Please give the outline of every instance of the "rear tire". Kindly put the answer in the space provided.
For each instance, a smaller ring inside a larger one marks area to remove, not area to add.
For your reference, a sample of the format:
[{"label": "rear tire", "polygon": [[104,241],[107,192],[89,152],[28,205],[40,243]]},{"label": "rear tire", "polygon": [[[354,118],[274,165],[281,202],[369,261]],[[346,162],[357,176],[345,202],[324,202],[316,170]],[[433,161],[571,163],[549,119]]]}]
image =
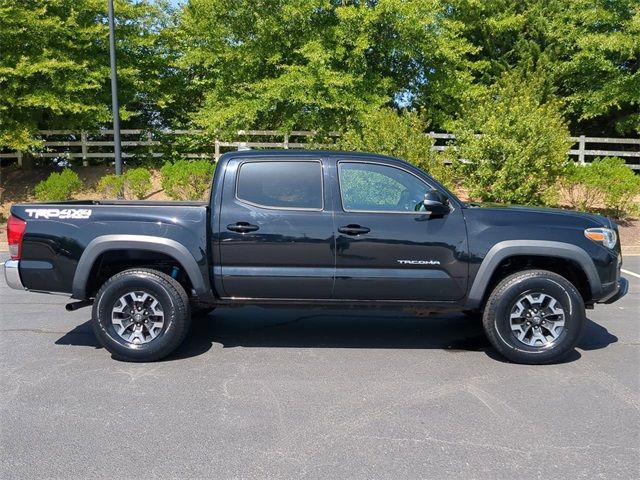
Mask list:
[{"label": "rear tire", "polygon": [[138,268],[123,271],[110,278],[100,289],[93,304],[92,321],[94,332],[101,344],[118,360],[137,362],[150,362],[166,357],[182,343],[188,332],[191,318],[188,297],[183,287],[173,278],[161,272],[152,269]]},{"label": "rear tire", "polygon": [[494,288],[487,301],[483,316],[483,324],[487,337],[498,352],[512,362],[526,364],[545,364],[559,361],[573,349],[579,340],[585,323],[585,308],[583,299],[573,284],[563,277],[550,271],[540,270],[527,270],[512,274],[504,279]]}]

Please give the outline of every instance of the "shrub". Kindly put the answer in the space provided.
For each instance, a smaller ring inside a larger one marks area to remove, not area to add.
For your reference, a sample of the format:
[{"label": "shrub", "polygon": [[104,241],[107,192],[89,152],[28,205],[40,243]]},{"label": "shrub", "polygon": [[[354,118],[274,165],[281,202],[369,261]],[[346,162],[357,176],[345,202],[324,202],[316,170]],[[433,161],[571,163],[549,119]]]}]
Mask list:
[{"label": "shrub", "polygon": [[508,74],[489,90],[478,104],[467,105],[454,127],[458,157],[465,160],[457,164],[471,196],[480,200],[507,203],[534,204],[546,204],[547,190],[554,186],[568,159],[567,154],[570,144],[566,141],[569,133],[560,112],[559,103],[544,100],[542,82],[521,77],[515,74]]},{"label": "shrub", "polygon": [[566,165],[564,173],[558,182],[558,191],[560,199],[567,203],[571,208],[583,211],[591,211],[604,204],[604,193],[597,186],[597,179],[593,179],[593,171],[572,161]]},{"label": "shrub", "polygon": [[442,158],[432,150],[433,140],[425,134],[427,123],[420,118],[415,112],[406,112],[399,114],[387,107],[364,115],[355,127],[348,129],[335,144],[337,148],[344,151],[359,151],[379,153],[401,158],[424,170],[438,180],[450,187],[453,182],[453,172],[452,168],[444,164]]},{"label": "shrub", "polygon": [[202,200],[210,185],[212,175],[215,169],[215,165],[206,160],[188,161],[184,160],[180,160],[173,163],[167,163],[160,169],[161,181],[161,185],[167,195],[172,199],[185,200]]},{"label": "shrub", "polygon": [[70,200],[82,187],[82,183],[78,175],[73,171],[69,169],[65,169],[59,173],[53,173],[45,180],[38,183],[35,187],[35,196],[38,201],[50,202]]},{"label": "shrub", "polygon": [[119,194],[123,191],[124,185],[125,177],[121,175],[110,174],[105,176],[101,178],[97,185],[96,189],[99,194],[104,198],[108,199],[112,199],[117,198]]},{"label": "shrub", "polygon": [[151,179],[151,175],[148,169],[141,167],[127,170],[124,176],[124,182],[127,192],[136,199],[141,200],[146,197],[152,186]]},{"label": "shrub", "polygon": [[606,209],[619,216],[623,216],[636,213],[637,207],[635,197],[640,195],[640,179],[625,163],[623,159],[615,157],[594,160],[588,168],[592,173],[591,177],[598,180],[600,189],[604,194],[604,204]]},{"label": "shrub", "polygon": [[614,215],[621,217],[637,214],[637,204],[634,198],[640,194],[640,178],[625,163],[622,159],[615,157],[602,159],[598,158],[591,163],[583,166],[573,165],[568,168],[566,178],[560,181],[570,206],[583,210],[592,210],[599,206],[603,207]]}]

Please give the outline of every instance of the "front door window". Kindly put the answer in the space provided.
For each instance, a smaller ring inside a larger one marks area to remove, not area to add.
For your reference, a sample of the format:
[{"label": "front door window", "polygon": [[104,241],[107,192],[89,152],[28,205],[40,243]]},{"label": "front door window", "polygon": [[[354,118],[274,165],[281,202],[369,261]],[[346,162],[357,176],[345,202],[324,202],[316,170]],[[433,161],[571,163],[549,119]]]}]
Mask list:
[{"label": "front door window", "polygon": [[348,212],[385,212],[414,213],[421,208],[425,192],[431,188],[424,182],[412,174],[402,169],[380,164],[355,162],[339,162],[339,179],[343,209]]}]

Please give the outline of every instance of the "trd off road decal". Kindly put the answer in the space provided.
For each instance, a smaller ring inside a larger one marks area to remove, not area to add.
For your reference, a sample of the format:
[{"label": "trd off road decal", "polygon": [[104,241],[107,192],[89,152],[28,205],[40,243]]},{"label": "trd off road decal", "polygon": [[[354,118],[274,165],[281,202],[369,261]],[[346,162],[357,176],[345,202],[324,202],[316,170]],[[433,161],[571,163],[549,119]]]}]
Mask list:
[{"label": "trd off road decal", "polygon": [[90,209],[73,209],[71,208],[67,209],[45,208],[32,208],[30,209],[24,209],[30,218],[41,219],[39,218],[49,219],[53,218],[62,219],[89,219],[93,211]]}]

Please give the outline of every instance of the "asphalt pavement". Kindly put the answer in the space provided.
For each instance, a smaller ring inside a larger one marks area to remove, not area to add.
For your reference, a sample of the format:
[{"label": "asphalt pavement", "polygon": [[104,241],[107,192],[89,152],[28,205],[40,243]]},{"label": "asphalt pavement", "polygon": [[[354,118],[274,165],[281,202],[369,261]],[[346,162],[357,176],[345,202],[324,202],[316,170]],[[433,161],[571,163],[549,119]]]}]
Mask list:
[{"label": "asphalt pavement", "polygon": [[[525,366],[506,363],[487,344],[478,321],[457,315],[418,317],[402,311],[338,311],[244,308],[219,310],[206,319],[196,321],[186,344],[166,361],[149,364],[132,364],[115,361],[96,342],[89,323],[90,309],[65,312],[66,297],[9,290],[0,271],[0,479],[27,478],[274,478],[361,479],[466,478],[489,479],[570,478],[639,478],[640,469],[640,278],[629,275],[630,293],[618,303],[589,311],[585,334],[577,349],[563,365]],[[623,268],[640,276],[640,257],[627,257]]]}]

